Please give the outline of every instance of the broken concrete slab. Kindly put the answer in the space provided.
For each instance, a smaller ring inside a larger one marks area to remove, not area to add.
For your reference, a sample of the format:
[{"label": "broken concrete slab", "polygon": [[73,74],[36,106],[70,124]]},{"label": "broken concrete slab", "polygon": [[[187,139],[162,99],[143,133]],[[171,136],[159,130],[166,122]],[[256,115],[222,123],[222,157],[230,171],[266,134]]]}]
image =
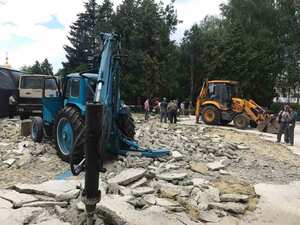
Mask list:
[{"label": "broken concrete slab", "polygon": [[24,204],[31,202],[37,201],[38,200],[37,198],[33,196],[28,194],[20,193],[14,190],[4,189],[0,189],[0,198],[10,201],[14,206],[15,207],[20,207]]},{"label": "broken concrete slab", "polygon": [[139,179],[145,175],[146,171],[145,169],[141,168],[129,168],[131,169],[126,169],[116,176],[108,180],[108,183],[116,183],[122,185],[127,185]]},{"label": "broken concrete slab", "polygon": [[54,219],[50,219],[36,224],[34,225],[71,225],[70,223],[66,222],[64,222],[56,218],[52,218]]},{"label": "broken concrete slab", "polygon": [[76,180],[53,180],[38,184],[18,184],[13,187],[20,193],[38,194],[45,195],[51,197],[55,197],[68,192],[77,188],[78,185],[79,187],[80,181]]},{"label": "broken concrete slab", "polygon": [[67,192],[63,193],[62,193],[56,196],[55,199],[58,201],[68,201],[72,199],[74,199],[78,197],[80,193],[80,190],[78,189],[74,189]]},{"label": "broken concrete slab", "polygon": [[208,166],[203,163],[195,161],[193,161],[190,163],[191,169],[192,171],[203,174],[204,175],[206,175],[208,172]]},{"label": "broken concrete slab", "polygon": [[135,188],[145,185],[147,182],[148,181],[147,178],[144,177],[140,179],[133,183],[128,187],[132,188]]},{"label": "broken concrete slab", "polygon": [[180,152],[176,151],[172,151],[172,157],[176,160],[182,160],[184,157]]},{"label": "broken concrete slab", "polygon": [[10,159],[6,159],[8,160],[3,161],[3,163],[9,166],[12,166],[16,160],[17,159],[12,158]]},{"label": "broken concrete slab", "polygon": [[56,206],[65,207],[69,204],[67,202],[63,202],[47,201],[36,201],[34,202],[23,204],[23,207],[52,207]]},{"label": "broken concrete slab", "polygon": [[20,132],[21,136],[30,136],[31,134],[31,129],[32,121],[29,119],[25,120],[22,120],[21,123],[21,128]]},{"label": "broken concrete slab", "polygon": [[207,186],[209,183],[209,181],[201,178],[192,178],[193,185],[198,187]]},{"label": "broken concrete slab", "polygon": [[153,188],[149,187],[139,187],[137,188],[133,190],[132,189],[132,194],[137,197],[140,196],[142,196],[146,194],[151,194],[155,192],[155,190]]},{"label": "broken concrete slab", "polygon": [[210,210],[211,211],[201,211],[199,214],[199,219],[204,222],[209,222],[216,223],[220,221],[221,220],[218,216],[214,211]]},{"label": "broken concrete slab", "polygon": [[165,173],[164,173],[156,175],[157,178],[168,181],[178,180],[182,180],[187,177],[187,173],[181,173],[171,172],[167,172]]},{"label": "broken concrete slab", "polygon": [[207,168],[208,166],[209,170],[215,171],[225,168],[226,166],[222,164],[223,160],[219,161],[216,161],[211,163],[207,163]]},{"label": "broken concrete slab", "polygon": [[220,196],[221,203],[222,202],[247,202],[249,198],[249,196],[248,195],[234,194],[224,194]]},{"label": "broken concrete slab", "polygon": [[11,202],[4,199],[0,198],[0,208],[5,208],[6,209],[14,207],[13,206],[13,204]]},{"label": "broken concrete slab", "polygon": [[156,198],[156,205],[163,207],[177,207],[181,205],[178,202],[170,200],[171,199],[161,198]]},{"label": "broken concrete slab", "polygon": [[[116,196],[111,197],[105,196],[99,205],[97,205],[99,211],[101,215],[105,215],[106,218],[109,218],[112,224],[119,225],[129,224],[132,225],[152,225],[156,224],[171,225],[183,225],[183,223],[178,220],[175,214],[170,214],[166,213],[164,208],[153,206],[141,211],[136,211],[133,206],[128,203],[121,198]],[[193,223],[190,219],[186,224]]]},{"label": "broken concrete slab", "polygon": [[213,208],[220,209],[233,213],[238,214],[244,214],[246,210],[247,207],[248,206],[240,203],[235,203],[229,202],[227,203],[211,203],[209,204],[209,208]]},{"label": "broken concrete slab", "polygon": [[3,225],[20,225],[27,224],[33,219],[35,215],[41,214],[45,210],[39,207],[24,207],[26,208],[12,209],[8,209],[0,208],[0,224]]}]

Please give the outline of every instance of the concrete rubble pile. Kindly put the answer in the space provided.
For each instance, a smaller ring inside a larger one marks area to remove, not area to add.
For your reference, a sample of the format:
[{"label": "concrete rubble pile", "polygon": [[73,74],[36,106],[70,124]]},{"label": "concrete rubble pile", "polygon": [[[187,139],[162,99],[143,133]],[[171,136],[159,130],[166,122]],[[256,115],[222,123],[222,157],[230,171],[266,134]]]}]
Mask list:
[{"label": "concrete rubble pile", "polygon": [[[244,151],[248,151],[249,147],[243,144],[226,142],[219,135],[208,135],[205,128],[195,126],[185,127],[178,125],[161,124],[153,121],[140,125],[136,133],[136,138],[144,147],[157,148],[162,147],[170,150],[172,155],[158,159],[141,158],[135,155],[125,157],[119,156],[117,160],[110,164],[107,172],[100,177],[100,187],[102,191],[102,198],[97,208],[97,224],[131,224],[135,225],[170,224],[216,224],[224,220],[228,220],[230,224],[236,224],[237,218],[242,215],[248,210],[254,210],[258,199],[253,187],[248,183],[235,177],[233,173],[225,169],[233,162],[238,162],[240,154]],[[9,224],[53,224],[61,225],[74,224],[81,224],[84,219],[84,205],[81,201],[80,192],[83,186],[83,179],[60,181],[54,180],[39,184],[18,184],[8,189],[0,189],[0,218],[9,218],[11,214],[18,215],[16,221],[10,221]],[[46,148],[47,144],[36,145],[29,141],[30,149],[36,149],[30,152],[31,156],[35,157],[33,153],[38,148]],[[1,152],[2,162],[11,158],[15,159],[17,164],[19,158],[7,156]],[[3,134],[3,130],[0,134],[3,142]],[[0,224],[8,224],[1,220]],[[8,152],[20,150],[12,149]],[[0,146],[1,151],[5,148]]]}]

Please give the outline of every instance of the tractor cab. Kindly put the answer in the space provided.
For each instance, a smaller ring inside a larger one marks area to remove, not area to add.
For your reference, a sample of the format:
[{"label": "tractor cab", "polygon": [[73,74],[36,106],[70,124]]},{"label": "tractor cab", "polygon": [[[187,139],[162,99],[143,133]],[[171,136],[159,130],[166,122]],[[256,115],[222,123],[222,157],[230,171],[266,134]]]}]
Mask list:
[{"label": "tractor cab", "polygon": [[208,88],[207,99],[213,101],[215,101],[217,105],[218,103],[220,108],[224,108],[230,109],[232,106],[232,98],[236,97],[238,92],[238,90],[237,86],[238,82],[234,81],[229,81],[217,80],[215,81],[208,81]]}]

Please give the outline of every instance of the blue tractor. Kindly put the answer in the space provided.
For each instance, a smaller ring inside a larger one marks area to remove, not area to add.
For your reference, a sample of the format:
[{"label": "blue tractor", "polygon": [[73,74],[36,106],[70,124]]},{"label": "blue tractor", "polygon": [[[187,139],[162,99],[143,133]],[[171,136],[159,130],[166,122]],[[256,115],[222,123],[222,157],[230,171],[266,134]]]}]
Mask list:
[{"label": "blue tractor", "polygon": [[143,149],[134,141],[135,129],[134,121],[127,107],[121,102],[120,95],[120,62],[121,58],[120,49],[120,37],[116,34],[103,33],[101,36],[101,44],[102,44],[100,68],[98,73],[81,72],[67,75],[61,88],[55,78],[48,78],[44,80],[44,86],[55,81],[57,85],[56,96],[50,96],[44,91],[42,100],[43,104],[43,110],[42,117],[34,117],[32,125],[32,139],[36,142],[41,142],[45,133],[54,139],[58,155],[62,160],[78,164],[84,160],[84,154],[83,147],[87,137],[85,124],[86,120],[87,108],[88,103],[94,103],[101,104],[102,110],[101,119],[94,117],[94,123],[101,121],[98,125],[98,129],[100,133],[98,139],[101,140],[98,157],[101,158],[101,152],[108,152],[125,155],[132,151],[143,156],[150,157],[159,157],[169,154],[169,151],[162,149],[157,150]]}]

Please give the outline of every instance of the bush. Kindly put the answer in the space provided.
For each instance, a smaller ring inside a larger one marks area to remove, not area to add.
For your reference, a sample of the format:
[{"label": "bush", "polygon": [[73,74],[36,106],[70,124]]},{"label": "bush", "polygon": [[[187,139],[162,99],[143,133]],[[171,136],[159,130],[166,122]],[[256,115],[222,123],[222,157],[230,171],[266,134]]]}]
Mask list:
[{"label": "bush", "polygon": [[[280,112],[279,111],[284,107],[285,104],[286,106],[286,103],[272,103],[271,107],[270,105],[270,110],[274,113],[276,114]],[[298,116],[297,120],[300,121],[300,104],[294,103],[290,103],[287,105],[289,105],[295,110],[298,112]]]}]

